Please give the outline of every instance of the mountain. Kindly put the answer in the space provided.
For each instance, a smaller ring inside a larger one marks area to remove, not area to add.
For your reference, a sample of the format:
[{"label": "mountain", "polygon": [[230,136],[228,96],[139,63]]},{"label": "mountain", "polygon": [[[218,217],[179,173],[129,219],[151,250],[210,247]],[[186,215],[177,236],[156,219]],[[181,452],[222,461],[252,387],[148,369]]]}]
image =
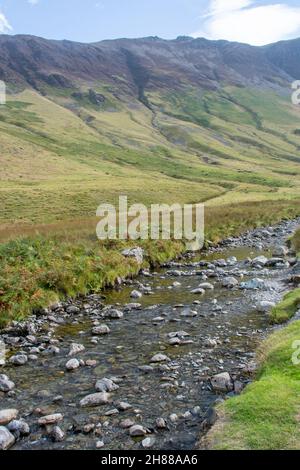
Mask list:
[{"label": "mountain", "polygon": [[7,221],[19,219],[21,206],[24,221],[46,221],[94,214],[98,203],[114,201],[120,192],[127,193],[132,201],[149,202],[193,202],[206,200],[210,204],[224,204],[237,200],[259,200],[294,197],[299,189],[300,110],[291,104],[291,83],[300,77],[300,39],[259,47],[236,43],[182,37],[169,41],[155,37],[136,39],[122,39],[89,44],[48,40],[31,36],[0,35],[0,79],[6,82],[8,93],[7,105],[0,107],[1,178],[0,201],[3,208],[0,219]]}]

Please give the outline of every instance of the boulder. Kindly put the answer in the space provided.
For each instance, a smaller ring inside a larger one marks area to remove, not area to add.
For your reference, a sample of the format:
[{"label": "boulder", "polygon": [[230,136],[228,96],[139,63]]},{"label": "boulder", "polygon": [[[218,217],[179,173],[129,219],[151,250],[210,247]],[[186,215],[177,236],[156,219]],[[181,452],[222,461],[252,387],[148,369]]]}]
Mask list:
[{"label": "boulder", "polygon": [[15,438],[10,432],[8,429],[2,426],[0,426],[0,450],[6,450],[10,448],[15,442]]},{"label": "boulder", "polygon": [[80,406],[83,407],[91,407],[105,405],[109,403],[110,401],[110,395],[105,392],[101,392],[99,393],[91,394],[83,398],[80,402]]},{"label": "boulder", "polygon": [[224,372],[214,376],[211,380],[211,384],[214,390],[217,392],[227,393],[233,390],[233,383],[231,378],[228,372]]}]

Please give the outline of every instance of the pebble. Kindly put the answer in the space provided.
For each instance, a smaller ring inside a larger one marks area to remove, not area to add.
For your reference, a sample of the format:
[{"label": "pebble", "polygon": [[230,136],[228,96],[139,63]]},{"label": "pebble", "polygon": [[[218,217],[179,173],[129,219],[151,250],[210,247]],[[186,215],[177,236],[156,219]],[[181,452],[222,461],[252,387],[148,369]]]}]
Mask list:
[{"label": "pebble", "polygon": [[151,358],[150,362],[155,363],[170,361],[169,357],[163,354],[159,353],[155,355]]},{"label": "pebble", "polygon": [[120,424],[121,428],[126,429],[131,428],[136,424],[130,419],[124,419],[126,420],[122,420]]},{"label": "pebble", "polygon": [[21,419],[19,420],[14,420],[9,423],[7,427],[10,432],[18,434],[22,436],[25,436],[30,434],[30,428],[28,424],[25,420]]},{"label": "pebble", "polygon": [[110,333],[110,330],[108,326],[104,324],[97,326],[92,329],[92,333],[95,335],[105,335]]},{"label": "pebble", "polygon": [[131,437],[136,437],[143,436],[147,433],[146,429],[143,426],[139,425],[134,425],[129,429],[129,433]]},{"label": "pebble", "polygon": [[62,442],[65,438],[65,434],[62,429],[58,426],[55,426],[50,433],[50,435],[54,442]]},{"label": "pebble", "polygon": [[6,425],[16,418],[18,415],[18,410],[16,409],[3,409],[5,410],[0,410],[0,426]]},{"label": "pebble", "polygon": [[15,442],[15,438],[6,427],[0,426],[0,450],[6,450],[13,446]]},{"label": "pebble", "polygon": [[65,366],[68,371],[70,371],[78,369],[80,366],[80,362],[76,359],[73,359],[69,360],[66,364],[66,366]]},{"label": "pebble", "polygon": [[15,385],[8,377],[8,376],[4,374],[0,374],[0,391],[5,393],[10,391],[14,389]]},{"label": "pebble", "polygon": [[44,426],[51,425],[55,424],[63,420],[63,415],[60,413],[55,413],[57,414],[53,414],[41,417],[40,419],[39,417],[38,423],[40,426]]},{"label": "pebble", "polygon": [[155,443],[155,439],[150,437],[145,438],[142,442],[142,446],[143,448],[148,449],[152,447]]},{"label": "pebble", "polygon": [[233,383],[231,378],[228,372],[223,372],[212,377],[211,382],[213,389],[218,392],[229,392],[233,390]]},{"label": "pebble", "polygon": [[114,383],[111,379],[105,378],[102,379],[97,381],[95,387],[98,392],[109,392],[117,390],[119,387],[118,385]]},{"label": "pebble", "polygon": [[167,428],[167,424],[164,418],[157,418],[156,421],[156,427],[159,429],[165,429]]},{"label": "pebble", "polygon": [[85,348],[82,344],[72,343],[70,347],[69,356],[72,356],[84,351],[85,349]]},{"label": "pebble", "polygon": [[23,354],[17,354],[19,355],[15,355],[10,358],[10,363],[15,364],[13,365],[20,366],[25,365],[28,361],[28,359],[27,355]]},{"label": "pebble", "polygon": [[100,449],[104,447],[105,445],[103,441],[99,440],[98,442],[97,440],[96,447],[98,449]]},{"label": "pebble", "polygon": [[110,401],[110,395],[105,392],[103,392],[99,393],[91,394],[83,398],[80,402],[80,406],[83,407],[90,407],[104,405],[109,403]]}]

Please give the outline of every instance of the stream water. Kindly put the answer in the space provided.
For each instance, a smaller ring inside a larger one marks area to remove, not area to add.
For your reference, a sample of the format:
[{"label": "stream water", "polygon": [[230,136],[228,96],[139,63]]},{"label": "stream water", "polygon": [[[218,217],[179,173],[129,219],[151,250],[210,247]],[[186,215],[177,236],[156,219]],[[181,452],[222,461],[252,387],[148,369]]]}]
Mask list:
[{"label": "stream water", "polygon": [[[192,449],[199,438],[207,412],[220,397],[212,388],[210,378],[216,374],[227,371],[236,382],[236,389],[248,383],[251,378],[256,347],[269,330],[268,315],[257,307],[263,301],[278,302],[288,287],[286,281],[292,268],[287,263],[272,267],[255,267],[246,259],[264,255],[270,259],[274,246],[282,245],[287,236],[295,229],[299,220],[280,225],[267,236],[250,234],[247,240],[239,239],[228,242],[227,247],[190,259],[185,258],[154,273],[149,273],[105,293],[105,299],[94,295],[63,304],[60,311],[48,312],[48,316],[32,318],[29,322],[29,329],[23,337],[16,326],[2,334],[8,350],[7,365],[0,368],[0,374],[6,374],[15,384],[14,390],[8,393],[0,393],[0,409],[16,408],[30,427],[30,434],[18,438],[12,449],[95,449],[98,441],[103,441],[103,449],[142,449],[142,440],[148,436],[152,449]],[[119,388],[111,393],[109,404],[90,408],[79,407],[80,399],[95,392],[95,382],[103,378],[113,378]],[[60,443],[51,433],[52,427],[41,427],[38,423],[39,417],[61,412],[63,420],[58,424],[65,435]],[[239,283],[255,278],[263,279],[265,284],[262,290],[244,290],[239,287],[227,288],[222,285],[227,276],[233,276]],[[85,362],[74,371],[66,371],[70,345],[75,342],[84,346],[85,350],[72,357]],[[147,429],[146,437],[132,438],[123,421],[129,419]],[[112,306],[125,313],[121,319],[103,319],[101,303]],[[9,362],[9,357],[17,351],[30,357],[25,365],[17,366]],[[91,328],[103,323],[110,327],[110,334],[96,337]],[[204,296],[192,293],[203,281],[214,286],[213,290],[206,288]],[[150,359],[158,353],[166,355],[168,360],[153,364]],[[145,293],[139,300],[132,300],[129,295],[135,289]],[[178,334],[180,345],[170,345],[170,339],[179,331],[187,334]],[[165,419],[166,428],[157,427],[157,418]],[[131,407],[123,412],[119,402],[127,402]],[[131,302],[139,302],[139,308],[125,306]],[[77,306],[77,313],[71,312],[69,306]]]}]

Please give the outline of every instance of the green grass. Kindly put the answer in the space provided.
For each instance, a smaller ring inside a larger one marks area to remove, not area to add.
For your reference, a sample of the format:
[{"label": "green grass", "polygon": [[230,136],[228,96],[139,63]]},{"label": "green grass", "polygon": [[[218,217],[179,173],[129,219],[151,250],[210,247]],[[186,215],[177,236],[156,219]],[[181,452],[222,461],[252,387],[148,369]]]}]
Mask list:
[{"label": "green grass", "polygon": [[260,368],[255,382],[248,386],[241,395],[228,400],[217,409],[220,417],[218,424],[209,432],[205,442],[210,448],[226,450],[276,450],[299,449],[300,445],[300,365],[293,364],[292,357],[299,358],[297,350],[293,348],[294,342],[300,340],[300,321],[297,321],[271,335],[261,346],[258,352],[258,357],[260,361]]},{"label": "green grass", "polygon": [[276,306],[272,310],[270,314],[270,319],[271,323],[276,324],[281,324],[287,321],[292,318],[300,306],[300,289],[295,289],[285,295],[283,300]]},{"label": "green grass", "polygon": [[[37,225],[25,228],[16,226],[4,229],[1,238],[12,239],[0,245],[0,325],[4,325],[15,319],[23,319],[35,309],[47,306],[56,300],[99,291],[107,286],[113,285],[117,277],[132,276],[138,273],[139,268],[132,260],[124,259],[120,252],[129,242],[99,242],[95,237],[96,218],[82,220],[66,221],[53,224]],[[206,240],[217,242],[226,237],[239,234],[250,228],[261,226],[285,218],[289,218],[299,214],[299,201],[281,201],[275,206],[272,202],[262,205],[254,202],[218,207],[210,207],[206,214]],[[143,246],[147,254],[145,262],[148,267],[174,258],[185,250],[185,243],[171,241],[138,241],[134,243]]]}]

